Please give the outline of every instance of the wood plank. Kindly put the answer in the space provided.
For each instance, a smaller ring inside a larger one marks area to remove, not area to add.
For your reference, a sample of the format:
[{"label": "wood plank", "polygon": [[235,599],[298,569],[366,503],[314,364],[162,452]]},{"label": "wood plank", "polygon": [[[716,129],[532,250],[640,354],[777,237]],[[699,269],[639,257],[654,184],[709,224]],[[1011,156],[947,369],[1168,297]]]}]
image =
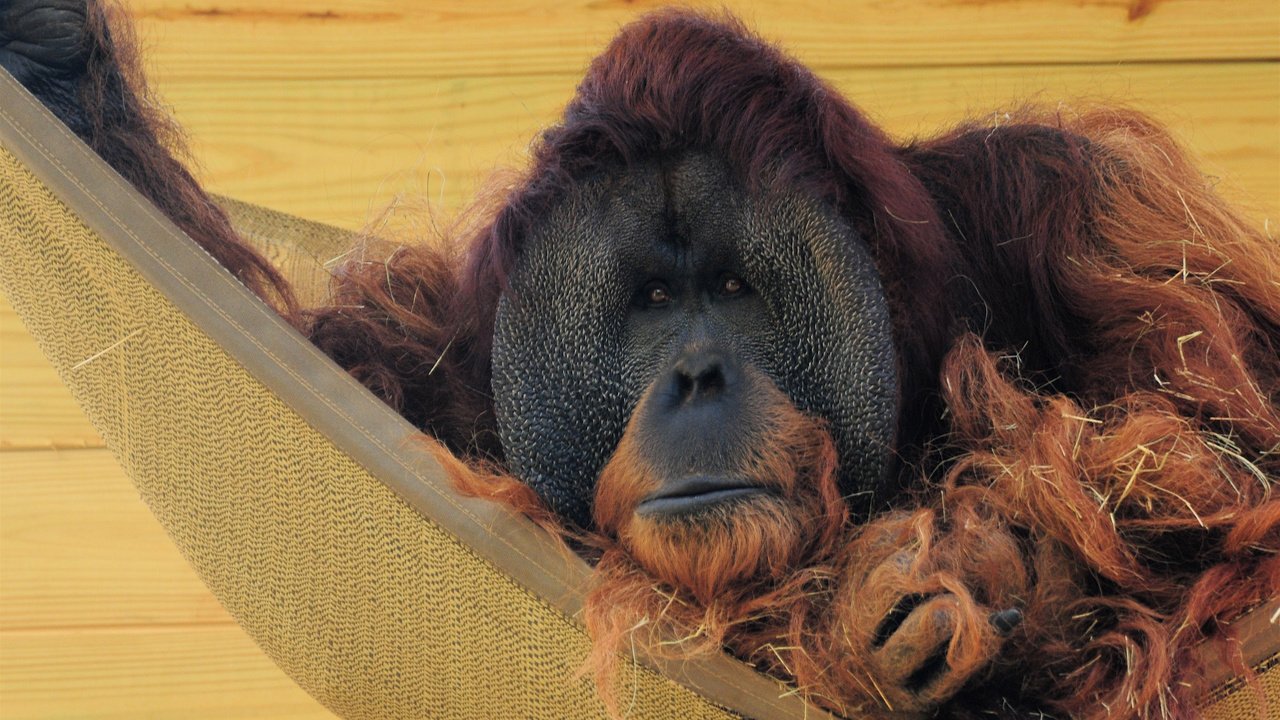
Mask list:
[{"label": "wood plank", "polygon": [[1280,213],[1280,62],[1242,63],[1119,65],[1091,65],[1071,67],[949,68],[927,71],[906,70],[895,73],[838,73],[834,78],[835,84],[897,138],[934,134],[964,118],[989,118],[1000,111],[1030,102],[1067,111],[1073,106],[1120,106],[1142,111],[1166,126],[1199,161],[1203,172],[1215,178],[1222,193],[1262,215]]},{"label": "wood plank", "polygon": [[[397,0],[277,0],[268,6],[248,0],[129,0],[128,7],[140,22],[153,63],[174,77],[345,78],[457,78],[469,76],[580,72],[625,22],[668,3],[662,0],[575,0],[550,4],[536,0],[458,0],[412,4]],[[769,38],[781,41],[798,57],[819,68],[1276,58],[1280,53],[1280,5],[1272,0],[1059,0],[858,0],[836,3],[801,0],[692,0],[693,6],[730,9]]]},{"label": "wood plank", "polygon": [[202,624],[230,625],[233,621],[203,585],[138,496],[134,488],[107,450],[0,452],[0,631],[40,629],[74,629],[154,625],[191,626]]},{"label": "wood plank", "polygon": [[102,447],[104,443],[89,422],[21,322],[7,299],[0,292],[0,449]]},{"label": "wood plank", "polygon": [[[215,191],[343,227],[364,226],[393,197],[426,200],[445,217],[463,206],[498,166],[523,166],[529,141],[554,120],[573,92],[577,77],[567,76],[486,77],[433,80],[168,81],[159,88],[193,138],[195,156],[204,160],[204,179]],[[967,116],[983,116],[1031,98],[1047,104],[1081,98],[1141,108],[1169,125],[1203,160],[1207,172],[1221,178],[1229,194],[1273,214],[1280,203],[1280,63],[1175,64],[881,69],[850,69],[825,73],[832,82],[898,137],[937,131]]]},{"label": "wood plank", "polygon": [[200,583],[106,450],[0,452],[0,700],[5,718],[118,718],[151,717],[218,718],[328,718],[333,716],[301,690],[261,652]]},{"label": "wood plank", "polygon": [[315,719],[336,717],[289,680],[237,626],[90,631],[68,630],[0,633],[0,695],[5,719],[74,718],[85,720],[152,718],[224,719],[228,718]]}]

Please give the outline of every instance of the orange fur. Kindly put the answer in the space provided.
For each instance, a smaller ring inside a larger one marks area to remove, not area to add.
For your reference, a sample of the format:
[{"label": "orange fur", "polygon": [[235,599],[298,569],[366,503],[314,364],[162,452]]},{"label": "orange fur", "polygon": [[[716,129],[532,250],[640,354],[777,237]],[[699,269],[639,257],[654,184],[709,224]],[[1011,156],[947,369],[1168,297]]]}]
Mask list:
[{"label": "orange fur", "polygon": [[[1193,647],[1214,635],[1217,624],[1280,590],[1280,502],[1269,485],[1280,473],[1279,250],[1214,194],[1167,136],[1134,114],[1101,112],[1058,124],[1090,138],[1101,159],[1102,192],[1091,200],[1092,244],[1057,271],[1072,309],[1090,320],[1090,341],[1073,396],[1036,389],[1018,376],[1016,358],[996,356],[975,335],[960,339],[950,351],[941,374],[950,431],[923,463],[939,480],[922,484],[906,507],[855,527],[830,506],[830,458],[818,425],[798,419],[786,401],[770,401],[781,429],[753,461],[761,481],[781,489],[789,504],[765,505],[697,527],[656,528],[628,514],[653,483],[627,435],[599,481],[597,577],[585,617],[597,645],[590,662],[607,690],[617,651],[634,643],[647,651],[686,656],[728,649],[764,670],[798,684],[812,700],[838,712],[898,716],[926,713],[929,705],[896,690],[896,666],[878,659],[872,646],[878,623],[903,594],[940,595],[925,620],[955,628],[945,654],[957,683],[930,689],[939,698],[961,691],[945,709],[956,717],[992,709],[993,697],[1015,693],[1050,711],[1081,718],[1184,718],[1196,716]],[[991,632],[989,613],[1007,606],[1022,607],[1026,619],[1007,640]]]},{"label": "orange fur", "polygon": [[[688,656],[728,649],[836,711],[917,715],[957,692],[942,710],[956,716],[1006,713],[1006,699],[1076,718],[1194,718],[1195,646],[1217,632],[1219,622],[1280,591],[1280,501],[1270,487],[1280,469],[1280,245],[1220,198],[1167,134],[1137,113],[1105,109],[1072,117],[1031,111],[898,148],[810,74],[734,25],[675,11],[633,25],[593,66],[563,123],[544,134],[527,175],[508,194],[482,202],[483,221],[460,232],[458,252],[426,244],[337,273],[333,307],[300,311],[281,275],[247,246],[174,155],[180,138],[150,100],[126,29],[94,2],[86,31],[86,74],[76,87],[82,111],[65,115],[83,137],[193,238],[392,406],[469,460],[427,441],[461,492],[507,504],[580,548],[598,564],[585,620],[597,643],[589,662],[607,695],[616,651],[633,641],[647,652]],[[760,401],[767,425],[742,471],[778,494],[706,523],[657,526],[630,513],[654,483],[628,432],[599,481],[598,532],[568,531],[530,489],[484,458],[499,459],[489,379],[495,309],[522,239],[579,171],[603,157],[638,158],[656,147],[711,149],[751,178],[769,177],[828,202],[867,236],[891,301],[903,366],[906,441],[907,477],[915,489],[888,511],[855,527],[836,492],[831,439],[776,392]],[[981,338],[947,327],[955,314],[946,300],[962,274],[991,312]],[[889,658],[879,638],[882,620],[905,594],[930,608]],[[924,692],[904,692],[902,670],[939,649],[922,640],[944,636],[949,677]],[[1026,616],[1009,638],[995,637],[988,616],[1013,605]],[[936,389],[946,405],[944,430],[931,417]],[[1021,378],[1015,351],[1025,348],[1033,377]]]},{"label": "orange fur", "polygon": [[831,439],[819,422],[802,415],[770,382],[764,385],[771,396],[762,403],[766,431],[738,462],[737,475],[775,492],[710,518],[699,517],[697,521],[671,520],[657,522],[632,513],[641,500],[660,485],[638,452],[633,427],[641,413],[636,412],[615,453],[600,475],[595,498],[595,528],[617,539],[619,546],[659,581],[686,590],[699,604],[708,605],[741,587],[776,582],[793,571],[797,563],[813,555],[815,547],[832,547],[848,514],[835,483],[836,455]]}]

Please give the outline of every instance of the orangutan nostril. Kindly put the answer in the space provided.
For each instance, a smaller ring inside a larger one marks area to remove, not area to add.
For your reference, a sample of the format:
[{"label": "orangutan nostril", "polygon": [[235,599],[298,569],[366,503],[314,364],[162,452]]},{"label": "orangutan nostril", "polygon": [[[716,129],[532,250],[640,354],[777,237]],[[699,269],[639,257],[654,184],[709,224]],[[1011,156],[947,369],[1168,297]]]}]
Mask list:
[{"label": "orangutan nostril", "polygon": [[727,384],[725,360],[719,352],[698,352],[688,354],[678,360],[673,370],[677,400],[682,403],[714,398],[724,391]]},{"label": "orangutan nostril", "polygon": [[684,402],[692,395],[694,388],[694,380],[690,375],[677,371],[675,379],[677,392],[676,396],[679,402]]}]

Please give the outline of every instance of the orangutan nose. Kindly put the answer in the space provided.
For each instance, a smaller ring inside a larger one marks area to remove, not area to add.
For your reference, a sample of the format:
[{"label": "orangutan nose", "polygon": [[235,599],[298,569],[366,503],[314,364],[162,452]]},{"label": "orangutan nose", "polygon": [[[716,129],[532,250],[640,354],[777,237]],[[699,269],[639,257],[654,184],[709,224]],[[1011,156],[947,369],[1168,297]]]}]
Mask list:
[{"label": "orangutan nose", "polygon": [[671,370],[671,394],[678,404],[694,403],[717,398],[725,392],[726,388],[737,375],[737,368],[727,354],[717,349],[687,349],[678,357]]}]

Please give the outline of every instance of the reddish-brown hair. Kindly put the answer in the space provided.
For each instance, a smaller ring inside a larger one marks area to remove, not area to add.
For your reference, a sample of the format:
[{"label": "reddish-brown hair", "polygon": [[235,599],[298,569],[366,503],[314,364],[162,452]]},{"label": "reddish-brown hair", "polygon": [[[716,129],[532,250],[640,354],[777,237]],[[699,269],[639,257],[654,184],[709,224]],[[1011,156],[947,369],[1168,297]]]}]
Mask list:
[{"label": "reddish-brown hair", "polygon": [[298,308],[287,282],[268,261],[239,239],[225,213],[201,188],[182,160],[188,156],[183,132],[153,96],[145,80],[132,27],[126,20],[126,12],[110,0],[90,0],[86,8],[86,36],[82,45],[84,69],[73,91],[80,113],[63,117],[70,127],[129,182],[247,286],[283,314],[292,315]]},{"label": "reddish-brown hair", "polygon": [[[500,460],[489,394],[489,362],[496,304],[530,229],[581,175],[604,162],[633,162],[659,152],[693,147],[719,154],[751,191],[796,190],[824,199],[867,238],[889,294],[902,366],[901,472],[914,488],[893,510],[855,528],[829,502],[830,453],[819,431],[781,408],[768,480],[786,486],[798,467],[817,495],[818,533],[787,540],[781,519],[742,552],[775,544],[798,548],[783,567],[756,559],[740,567],[708,548],[718,579],[689,573],[691,558],[659,557],[655,541],[629,532],[624,510],[646,473],[622,443],[603,483],[604,532],[576,537],[599,559],[588,622],[601,640],[597,668],[626,636],[657,649],[696,654],[727,646],[835,710],[875,712],[893,703],[855,639],[874,627],[876,599],[945,590],[954,597],[950,667],[976,672],[1003,642],[1001,653],[950,708],[958,713],[1000,712],[1007,698],[1074,717],[1194,717],[1192,648],[1228,618],[1280,588],[1280,504],[1269,484],[1280,472],[1280,255],[1277,243],[1220,198],[1166,132],[1132,111],[1020,113],[898,148],[822,81],[730,20],[669,10],[630,24],[591,66],[561,124],[542,135],[527,174],[508,195],[488,200],[454,242],[410,247],[338,271],[332,306],[302,313],[275,270],[241,244],[224,217],[171,154],[171,125],[152,110],[139,76],[114,69],[132,56],[96,24],[88,79],[79,88],[89,112],[78,131],[177,223],[369,387],[453,450],[440,456],[463,490],[508,502],[554,530],[559,524],[531,492],[494,466],[463,463],[453,453]],[[1007,641],[992,636],[986,614],[1013,598],[1027,617]],[[876,573],[887,547],[909,547],[915,558],[901,573]],[[652,642],[671,633],[687,640],[675,646]]]},{"label": "reddish-brown hair", "polygon": [[[969,126],[898,150],[810,74],[734,26],[680,13],[653,17],[627,28],[590,70],[562,126],[546,133],[528,184],[499,215],[494,236],[470,267],[506,268],[524,232],[568,182],[603,158],[635,159],[655,150],[707,146],[724,155],[746,180],[802,188],[835,204],[869,238],[894,304],[909,389],[944,397],[950,432],[925,437],[933,452],[911,471],[943,478],[936,484],[917,484],[916,513],[888,516],[848,532],[846,560],[832,563],[823,549],[795,564],[801,580],[771,578],[734,606],[742,614],[707,624],[708,603],[622,564],[601,565],[604,618],[591,618],[608,646],[619,628],[663,626],[687,638],[712,627],[737,629],[713,639],[804,687],[833,709],[871,709],[889,702],[829,623],[867,625],[831,600],[852,592],[912,593],[926,587],[949,589],[958,600],[957,632],[947,655],[954,668],[988,661],[993,638],[985,619],[1009,563],[989,564],[1022,548],[1027,616],[986,684],[1073,716],[1194,716],[1189,649],[1213,632],[1215,622],[1261,600],[1279,586],[1280,514],[1268,482],[1279,473],[1276,397],[1280,372],[1280,301],[1276,244],[1224,203],[1165,132],[1135,112],[1013,113],[1001,127]],[[851,582],[869,539],[905,523],[924,552],[916,575],[881,585]],[[997,681],[1004,662],[1021,664],[1016,683]],[[937,297],[958,278],[969,287],[950,298]],[[984,532],[956,534],[960,516]],[[909,390],[904,406],[916,413],[922,404]]]}]

